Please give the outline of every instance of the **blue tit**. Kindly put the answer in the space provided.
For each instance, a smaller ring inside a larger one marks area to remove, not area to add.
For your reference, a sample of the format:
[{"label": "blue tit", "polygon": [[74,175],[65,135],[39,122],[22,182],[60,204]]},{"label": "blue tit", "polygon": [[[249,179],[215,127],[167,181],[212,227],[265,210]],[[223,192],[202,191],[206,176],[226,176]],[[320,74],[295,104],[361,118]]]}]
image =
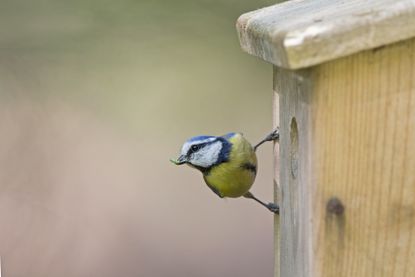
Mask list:
[{"label": "blue tit", "polygon": [[177,165],[186,164],[202,172],[204,180],[209,188],[217,195],[221,198],[229,197],[234,198],[242,197],[253,199],[274,213],[279,213],[279,206],[273,203],[265,203],[258,199],[249,191],[254,182],[257,171],[257,162],[256,151],[259,146],[265,142],[270,141],[277,141],[279,138],[278,128],[253,147],[244,137],[241,133],[230,133],[223,136],[198,136],[190,138],[183,144],[180,156],[175,160],[170,160]]}]

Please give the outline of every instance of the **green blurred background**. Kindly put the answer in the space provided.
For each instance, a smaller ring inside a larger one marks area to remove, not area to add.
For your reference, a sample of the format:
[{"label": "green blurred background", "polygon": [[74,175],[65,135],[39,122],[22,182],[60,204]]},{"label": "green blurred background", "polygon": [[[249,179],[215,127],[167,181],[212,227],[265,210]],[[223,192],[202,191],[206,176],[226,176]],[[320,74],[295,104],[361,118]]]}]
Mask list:
[{"label": "green blurred background", "polygon": [[[220,199],[207,188],[198,172],[185,167],[176,167],[167,160],[177,155],[183,141],[190,136],[201,134],[221,135],[230,131],[241,131],[253,144],[272,129],[272,67],[241,51],[235,29],[235,21],[242,13],[273,4],[276,1],[218,0],[143,1],[123,0],[119,1],[3,0],[0,4],[0,252],[3,276],[207,276],[273,276],[273,216],[258,204],[246,199]],[[270,143],[259,150],[259,175],[252,191],[266,201],[272,200],[272,148]]]}]

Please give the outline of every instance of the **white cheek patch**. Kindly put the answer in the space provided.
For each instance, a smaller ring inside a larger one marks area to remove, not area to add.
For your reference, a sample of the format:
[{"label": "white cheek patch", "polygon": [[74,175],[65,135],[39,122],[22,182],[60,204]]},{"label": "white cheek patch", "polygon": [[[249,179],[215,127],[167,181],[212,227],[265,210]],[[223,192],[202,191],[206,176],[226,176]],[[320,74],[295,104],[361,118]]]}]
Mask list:
[{"label": "white cheek patch", "polygon": [[219,157],[220,152],[222,148],[222,144],[219,140],[217,142],[210,144],[207,145],[192,155],[191,160],[190,162],[195,165],[200,167],[207,168],[211,166],[217,162]]}]

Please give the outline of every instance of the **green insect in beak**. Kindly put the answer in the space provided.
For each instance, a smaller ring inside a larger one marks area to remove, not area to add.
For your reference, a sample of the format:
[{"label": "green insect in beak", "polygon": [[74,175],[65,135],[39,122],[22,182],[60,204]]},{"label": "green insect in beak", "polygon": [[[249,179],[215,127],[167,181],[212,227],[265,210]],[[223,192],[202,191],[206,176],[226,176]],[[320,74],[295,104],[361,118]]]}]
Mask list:
[{"label": "green insect in beak", "polygon": [[176,165],[181,165],[185,163],[186,163],[186,159],[185,156],[181,155],[176,159],[177,160],[171,159],[169,160]]}]

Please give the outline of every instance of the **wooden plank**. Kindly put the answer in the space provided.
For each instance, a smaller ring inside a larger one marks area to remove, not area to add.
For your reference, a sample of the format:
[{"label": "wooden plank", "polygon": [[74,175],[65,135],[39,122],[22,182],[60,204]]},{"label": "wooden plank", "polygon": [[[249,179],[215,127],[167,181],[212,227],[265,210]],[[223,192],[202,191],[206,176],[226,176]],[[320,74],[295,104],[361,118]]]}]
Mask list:
[{"label": "wooden plank", "polygon": [[[314,73],[313,122],[313,169],[315,181],[315,197],[313,201],[314,219],[313,229],[314,241],[313,248],[319,276],[415,276],[415,39],[373,51],[369,51],[333,62],[321,65]],[[345,208],[344,216],[334,216],[326,213],[326,203],[333,195],[341,199]]]},{"label": "wooden plank", "polygon": [[[281,218],[281,277],[314,276],[400,276],[415,276],[415,38],[379,49],[367,51],[305,70],[291,71],[275,67],[274,88],[279,94],[281,134],[280,148]],[[293,118],[295,118],[298,132],[294,131]]]},{"label": "wooden plank", "polygon": [[311,256],[311,225],[311,179],[309,178],[311,174],[310,149],[309,143],[311,106],[310,107],[311,80],[309,70],[291,71],[274,66],[274,91],[279,94],[280,144],[280,174],[279,178],[281,189],[280,198],[281,211],[280,220],[281,224],[280,243],[280,273],[282,277],[293,276],[310,276],[312,271]]},{"label": "wooden plank", "polygon": [[[280,277],[280,231],[281,227],[280,222],[280,215],[275,215],[274,218],[274,277]],[[279,179],[280,181],[280,162],[279,143],[274,143],[274,203],[281,203],[281,189]],[[273,130],[280,126],[279,113],[279,98],[278,93],[274,91],[273,96]]]},{"label": "wooden plank", "polygon": [[415,0],[409,0],[320,0],[293,0],[244,14],[237,20],[237,28],[241,45],[244,50],[249,53],[281,67],[295,69],[307,67],[362,51],[378,47],[398,41],[415,37]]}]

